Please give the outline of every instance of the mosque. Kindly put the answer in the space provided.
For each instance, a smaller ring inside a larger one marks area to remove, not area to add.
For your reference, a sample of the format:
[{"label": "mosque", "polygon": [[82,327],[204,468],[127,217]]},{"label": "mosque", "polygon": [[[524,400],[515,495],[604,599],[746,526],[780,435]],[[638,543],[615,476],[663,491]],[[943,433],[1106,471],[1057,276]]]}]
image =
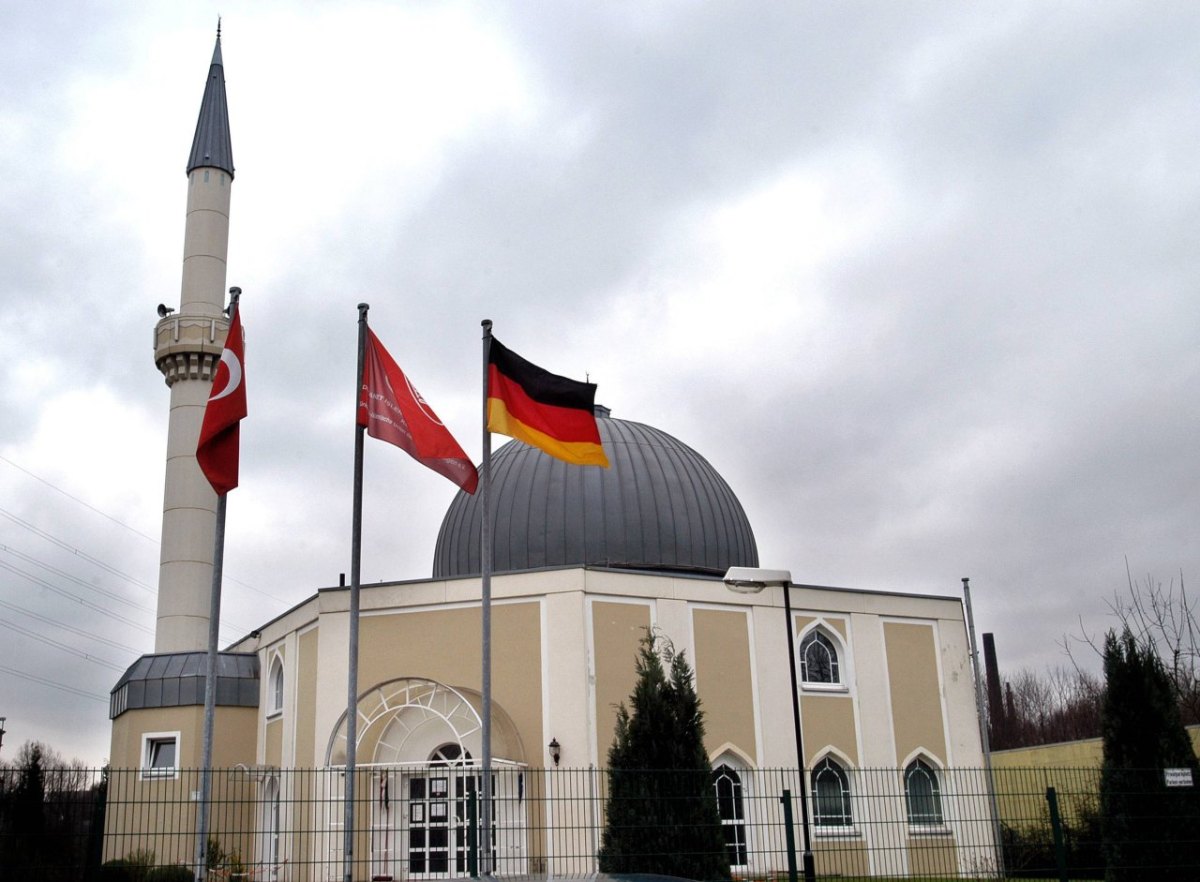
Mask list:
[{"label": "mosque", "polygon": [[[597,799],[563,808],[531,798],[553,769],[603,769],[614,732],[615,708],[633,688],[638,642],[651,627],[687,654],[706,716],[706,740],[735,873],[749,876],[780,869],[756,844],[751,803],[768,788],[763,770],[797,768],[788,633],[794,641],[816,852],[823,837],[837,838],[844,872],[878,873],[919,870],[916,844],[940,837],[987,851],[978,833],[958,825],[944,769],[983,766],[966,627],[960,598],[792,584],[788,619],[782,585],[753,594],[733,593],[722,579],[730,567],[759,567],[754,532],[734,491],[699,453],[659,429],[596,410],[610,469],[569,466],[515,440],[493,454],[492,749],[497,776],[497,874],[594,871],[594,850],[566,847],[560,827],[602,828],[604,810]],[[227,328],[225,271],[234,169],[219,34],[187,166],[188,188],[182,290],[178,310],[160,307],[154,359],[171,391],[155,652],[137,659],[111,691],[111,767],[140,771],[124,798],[149,802],[200,761],[216,497],[195,462],[198,431]],[[472,768],[481,753],[481,499],[459,492],[443,517],[430,579],[365,585],[361,592],[356,755],[376,794],[362,833],[374,878],[435,878],[461,875],[461,816],[445,810],[446,767]],[[302,799],[293,769],[328,773],[327,802],[334,802],[346,756],[350,591],[341,585],[324,588],[228,647],[220,656],[213,766],[251,772],[254,804],[245,814],[255,833],[244,848],[277,879],[339,878],[340,816]],[[870,811],[908,825],[910,838],[882,865],[871,846],[876,827],[856,817],[860,770],[895,769],[895,800]],[[111,819],[105,857],[120,857],[125,823]]]}]

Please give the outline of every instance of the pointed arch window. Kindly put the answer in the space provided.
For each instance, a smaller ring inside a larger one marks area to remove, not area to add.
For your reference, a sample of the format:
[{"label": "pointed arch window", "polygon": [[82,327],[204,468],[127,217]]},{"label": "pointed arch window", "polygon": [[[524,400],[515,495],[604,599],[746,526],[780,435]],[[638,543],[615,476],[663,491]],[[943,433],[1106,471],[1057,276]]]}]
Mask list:
[{"label": "pointed arch window", "polygon": [[718,809],[728,855],[731,867],[744,867],[748,860],[744,791],[741,773],[725,762],[713,769],[714,788],[716,793]]},{"label": "pointed arch window", "polygon": [[941,826],[944,822],[940,783],[937,771],[928,763],[918,757],[905,768],[904,781],[908,821],[911,826]]},{"label": "pointed arch window", "polygon": [[274,714],[282,712],[284,701],[284,673],[282,660],[280,656],[276,655],[272,663],[268,682],[269,694],[269,713]]},{"label": "pointed arch window", "polygon": [[281,807],[280,790],[280,783],[277,777],[272,776],[266,781],[263,805],[264,819],[263,829],[264,839],[264,856],[271,867],[276,867],[280,862]]},{"label": "pointed arch window", "polygon": [[833,642],[825,634],[818,630],[813,630],[808,633],[801,642],[800,649],[801,678],[804,683],[841,684],[838,652]]},{"label": "pointed arch window", "polygon": [[812,769],[811,776],[815,825],[825,827],[849,827],[853,825],[849,778],[847,772],[837,761],[827,756]]}]

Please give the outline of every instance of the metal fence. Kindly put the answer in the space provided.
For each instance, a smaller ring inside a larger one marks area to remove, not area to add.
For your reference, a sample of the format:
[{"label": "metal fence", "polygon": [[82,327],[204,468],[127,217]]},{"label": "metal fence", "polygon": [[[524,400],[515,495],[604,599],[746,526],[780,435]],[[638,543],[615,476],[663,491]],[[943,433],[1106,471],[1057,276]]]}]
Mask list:
[{"label": "metal fence", "polygon": [[[855,769],[840,777],[809,771],[809,840],[819,878],[1104,878],[1099,819],[1098,769],[997,769],[992,788],[984,770],[934,770],[930,777],[914,780],[910,769]],[[130,880],[158,882],[189,878],[194,853],[200,773],[187,770],[50,770],[37,773],[0,769],[0,880]],[[271,880],[275,882],[324,882],[343,879],[344,773],[339,769],[293,770],[239,767],[213,771],[206,863],[209,880]],[[428,879],[469,876],[477,866],[480,769],[453,765],[364,767],[357,770],[353,870],[355,880]],[[609,778],[601,769],[494,769],[492,865],[497,876],[582,877],[602,867]],[[787,877],[792,852],[805,848],[797,770],[737,770],[722,765],[703,784],[713,794],[720,830],[714,831],[733,878],[763,880]],[[661,873],[697,841],[690,829],[669,820],[680,812],[645,811],[633,838],[649,868]],[[1164,848],[1196,851],[1196,841],[1164,843]],[[1200,831],[1200,816],[1186,826]]]}]

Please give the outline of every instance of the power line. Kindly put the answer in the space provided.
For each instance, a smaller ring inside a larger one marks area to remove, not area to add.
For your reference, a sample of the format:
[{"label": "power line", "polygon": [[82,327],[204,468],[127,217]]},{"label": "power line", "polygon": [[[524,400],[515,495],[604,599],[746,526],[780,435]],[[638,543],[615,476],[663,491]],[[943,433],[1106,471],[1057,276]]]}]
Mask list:
[{"label": "power line", "polygon": [[[5,545],[0,545],[0,552],[7,553],[87,589],[139,610],[152,613],[156,611],[153,607],[137,603],[112,592],[78,578],[35,557],[25,554]],[[99,566],[152,594],[156,593],[151,587],[80,551],[69,546],[21,519],[0,508],[0,514],[82,558]],[[129,620],[94,605],[31,574],[0,561],[0,567],[78,602],[137,627],[141,627]],[[238,624],[222,620],[222,624],[231,629],[243,633],[249,630]],[[154,631],[141,628],[149,633]]]},{"label": "power line", "polygon": [[0,544],[0,551],[41,568],[53,574],[87,589],[98,592],[116,601],[146,612],[156,612],[153,607],[138,603],[127,599],[115,593],[108,591],[46,563],[39,559],[18,551],[8,546]]},{"label": "power line", "polygon": [[86,653],[80,650],[14,624],[0,619],[0,625],[46,644],[80,657],[86,660],[109,668],[119,672],[125,672],[125,668],[119,665]]},{"label": "power line", "polygon": [[4,601],[0,599],[0,607],[6,608],[28,617],[62,629],[77,635],[109,646],[117,649],[140,655],[143,654],[144,650],[120,643],[75,627],[62,622]]},{"label": "power line", "polygon": [[52,592],[136,629],[148,634],[153,634],[154,630],[131,619],[106,609],[66,590],[52,584],[36,576],[0,561],[0,569],[4,569]]},{"label": "power line", "polygon": [[142,538],[158,545],[157,540],[113,516],[93,506],[18,464],[5,456],[0,455],[0,460],[69,499],[95,513]]},{"label": "power line", "polygon": [[[0,455],[0,460],[74,502],[144,539],[158,546],[160,542],[152,537],[66,491],[44,478],[23,467],[7,457]],[[107,571],[155,594],[155,589],[143,582],[125,574],[63,542],[4,509],[0,508],[0,514],[43,538]],[[292,602],[287,599],[273,594],[229,575],[224,573],[224,579],[284,605]]]},{"label": "power line", "polygon": [[143,588],[153,593],[155,589],[146,583],[117,569],[110,565],[74,547],[8,511],[0,507],[0,515],[6,518],[58,547],[71,553],[111,574]]},{"label": "power line", "polygon": [[109,699],[83,690],[41,677],[0,665],[0,671],[28,680],[102,703],[108,703]]}]

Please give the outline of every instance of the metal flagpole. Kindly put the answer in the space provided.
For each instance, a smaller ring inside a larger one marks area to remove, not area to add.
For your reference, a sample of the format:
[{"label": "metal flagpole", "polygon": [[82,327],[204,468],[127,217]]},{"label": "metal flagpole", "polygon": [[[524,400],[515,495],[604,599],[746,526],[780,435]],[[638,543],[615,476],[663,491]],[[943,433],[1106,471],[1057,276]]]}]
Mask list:
[{"label": "metal flagpole", "polygon": [[220,609],[227,494],[221,493],[217,498],[212,580],[210,596],[209,627],[206,665],[204,713],[202,739],[200,795],[197,808],[198,816],[194,877],[197,882],[203,882],[206,872],[207,846],[211,789],[213,738],[215,711]]},{"label": "metal flagpole", "polygon": [[[219,651],[219,627],[226,515],[227,492],[217,495],[217,504],[214,537],[213,568],[210,595],[209,628],[206,662],[205,693],[201,756],[201,774],[194,875],[196,882],[202,882],[206,872],[207,844],[209,825],[209,806],[211,798],[211,772],[215,718],[216,682]],[[229,289],[230,299],[228,311],[231,321],[239,305],[241,289],[235,286]]]},{"label": "metal flagpole", "polygon": [[491,578],[492,566],[490,498],[491,477],[490,472],[491,443],[488,425],[488,405],[490,349],[492,321],[486,319],[482,321],[483,337],[483,416],[481,478],[482,492],[481,554],[482,658],[481,686],[482,700],[482,766],[481,809],[479,813],[480,875],[493,874],[492,859],[492,810],[491,689]]},{"label": "metal flagpole", "polygon": [[976,635],[970,591],[969,578],[965,577],[962,580],[964,595],[964,603],[967,620],[970,649],[975,681],[977,712],[991,804],[994,845],[996,852],[997,870],[1002,878],[1004,874],[1002,832],[1000,828],[998,803],[995,789],[982,678],[980,672]]},{"label": "metal flagpole", "polygon": [[346,732],[346,760],[345,764],[343,862],[344,882],[352,882],[355,814],[355,773],[356,763],[360,569],[362,514],[363,455],[365,427],[359,424],[357,414],[362,391],[365,356],[368,303],[359,303],[359,321],[357,369],[355,388],[355,440],[352,521],[352,545],[349,626],[349,645]]}]

